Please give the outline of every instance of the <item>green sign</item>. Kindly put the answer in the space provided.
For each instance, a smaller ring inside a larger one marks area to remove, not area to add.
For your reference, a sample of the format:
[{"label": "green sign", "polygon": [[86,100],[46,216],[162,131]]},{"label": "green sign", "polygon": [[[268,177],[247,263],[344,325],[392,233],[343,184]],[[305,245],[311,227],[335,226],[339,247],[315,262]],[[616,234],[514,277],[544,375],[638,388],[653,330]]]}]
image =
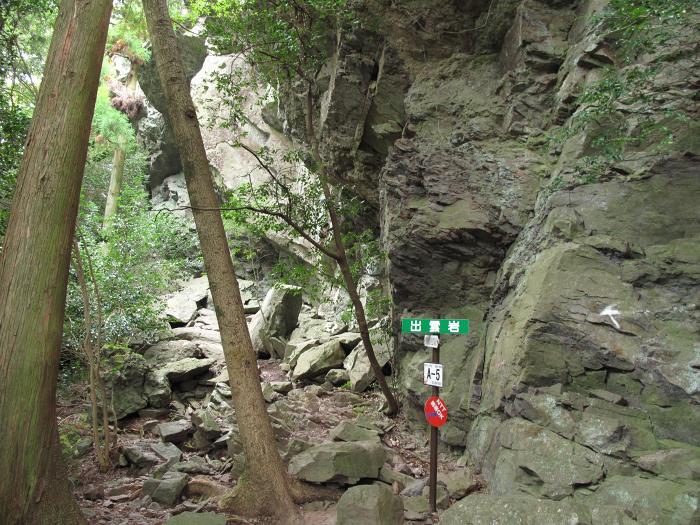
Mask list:
[{"label": "green sign", "polygon": [[429,333],[452,334],[467,334],[469,331],[469,320],[463,319],[402,319],[402,333],[413,333],[420,334]]}]

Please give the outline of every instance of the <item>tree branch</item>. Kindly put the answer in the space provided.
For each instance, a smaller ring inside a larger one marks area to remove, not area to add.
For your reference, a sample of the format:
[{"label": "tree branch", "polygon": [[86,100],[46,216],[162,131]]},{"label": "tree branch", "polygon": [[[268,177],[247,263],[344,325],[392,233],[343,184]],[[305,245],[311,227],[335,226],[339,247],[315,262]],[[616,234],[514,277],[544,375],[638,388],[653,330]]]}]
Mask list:
[{"label": "tree branch", "polygon": [[330,258],[337,261],[339,260],[338,254],[327,248],[314,239],[295,221],[290,217],[284,213],[252,206],[225,207],[209,208],[201,208],[190,206],[180,206],[173,208],[164,208],[158,211],[159,214],[162,211],[180,211],[187,210],[210,211],[248,211],[278,218],[282,220],[299,234],[303,238],[313,245],[319,251]]}]

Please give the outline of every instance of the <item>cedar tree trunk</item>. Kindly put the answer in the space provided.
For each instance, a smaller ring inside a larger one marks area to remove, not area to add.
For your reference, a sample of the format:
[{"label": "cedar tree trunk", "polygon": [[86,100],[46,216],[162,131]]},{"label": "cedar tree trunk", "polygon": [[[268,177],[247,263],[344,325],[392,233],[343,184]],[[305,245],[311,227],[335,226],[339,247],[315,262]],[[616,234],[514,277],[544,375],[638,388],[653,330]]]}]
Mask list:
[{"label": "cedar tree trunk", "polygon": [[245,459],[245,471],[235,488],[223,496],[220,503],[224,509],[247,515],[276,515],[284,523],[299,523],[299,513],[290,493],[290,485],[286,470],[279,454],[260,385],[256,355],[249,335],[237,280],[233,265],[195,109],[191,97],[180,54],[165,0],[144,0],[143,4],[154,56],[166,101],[168,114],[182,161],[189,195],[219,325],[223,348],[229,373],[232,393]]},{"label": "cedar tree trunk", "polygon": [[12,525],[86,523],[73,499],[60,457],[55,407],[55,398],[70,255],[90,130],[111,10],[111,0],[62,0],[27,141],[0,261],[0,419],[5,437],[0,453],[0,522]]}]

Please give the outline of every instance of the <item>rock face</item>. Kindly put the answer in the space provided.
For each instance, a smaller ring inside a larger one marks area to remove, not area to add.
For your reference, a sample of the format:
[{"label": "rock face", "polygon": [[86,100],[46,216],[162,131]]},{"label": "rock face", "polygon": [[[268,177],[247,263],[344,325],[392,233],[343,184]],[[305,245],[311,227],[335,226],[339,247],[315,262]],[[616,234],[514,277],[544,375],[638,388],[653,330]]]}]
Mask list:
[{"label": "rock face", "polygon": [[[446,444],[465,451],[465,458],[487,483],[487,494],[470,495],[444,513],[443,523],[651,523],[693,524],[700,521],[700,234],[700,148],[696,118],[679,125],[660,112],[652,116],[674,136],[671,142],[645,135],[638,101],[623,106],[628,145],[625,154],[606,160],[595,151],[605,130],[593,124],[576,129],[576,118],[586,111],[577,95],[614,69],[633,72],[596,20],[607,1],[506,0],[497,2],[364,2],[356,14],[373,22],[339,32],[329,61],[318,76],[322,92],[317,117],[322,155],[334,180],[368,201],[376,212],[356,220],[377,230],[387,258],[384,278],[391,298],[394,332],[401,316],[470,318],[471,334],[443,337],[441,350],[450,420],[439,435]],[[259,355],[281,358],[295,380],[317,379],[342,365],[354,390],[363,391],[373,379],[360,347],[344,347],[318,318],[294,332],[302,297],[279,290],[270,292],[251,326]],[[638,98],[694,116],[699,112],[696,88],[700,84],[696,36],[679,31],[678,37],[639,59],[640,66],[654,64]],[[168,375],[136,367],[117,404],[119,414],[168,403],[187,366],[210,359],[218,344],[181,336],[143,356],[150,366],[179,367]],[[308,481],[345,483],[378,476],[384,452],[363,441],[317,445],[293,457],[289,471]],[[378,350],[383,364],[391,361],[408,415],[417,414],[428,390],[416,372],[429,357],[418,338],[407,335]],[[252,117],[247,136],[253,146],[284,142],[280,130],[299,140],[303,124],[296,97],[288,96],[261,112],[246,95]],[[151,171],[160,163],[160,174],[150,177],[163,202],[181,203],[177,164],[166,146],[171,142],[161,115],[149,108],[141,133],[162,144],[151,157]],[[229,145],[230,134],[215,127],[204,137],[211,160],[225,186],[236,186],[251,161]],[[231,57],[206,57],[202,75],[193,82],[201,120],[229,116],[216,95],[207,100],[204,74],[244,67]],[[309,262],[307,246],[273,238],[270,243]],[[290,397],[276,402],[314,406],[315,400]],[[412,512],[423,513],[424,499],[411,500]],[[575,130],[555,143],[549,140],[563,129]],[[213,326],[211,315],[200,315],[199,326]],[[192,321],[192,303],[179,322]],[[217,386],[215,401],[227,403]]]},{"label": "rock face", "polygon": [[[445,512],[441,518],[440,523],[446,525],[482,525],[487,523],[491,525],[576,525],[585,523],[580,515],[568,502],[540,500],[519,496],[498,497],[479,495],[475,495],[463,499]],[[626,521],[621,513],[617,515],[613,513],[607,515],[618,517],[610,521],[599,521],[603,523],[625,525],[635,523],[627,517]]]},{"label": "rock face", "polygon": [[[381,243],[387,255],[386,277],[392,301],[394,329],[402,316],[469,318],[471,334],[443,338],[440,355],[445,368],[445,387],[441,393],[450,410],[450,420],[440,435],[444,443],[460,448],[486,481],[488,494],[469,497],[445,513],[444,523],[694,523],[700,520],[697,466],[700,430],[700,235],[700,148],[697,124],[670,124],[675,142],[664,149],[656,139],[640,140],[597,172],[590,162],[605,158],[595,149],[604,130],[590,125],[551,145],[547,137],[574,125],[582,109],[578,93],[607,74],[607,66],[629,67],[594,20],[607,1],[516,0],[509,2],[477,2],[467,8],[450,1],[398,9],[385,3],[366,3],[359,14],[376,20],[376,30],[356,29],[340,35],[320,82],[325,90],[318,118],[323,155],[335,179],[376,206]],[[700,80],[693,36],[683,33],[659,51],[643,92],[692,116],[700,110],[692,92]],[[399,336],[391,350],[409,413],[418,410],[428,391],[416,371],[430,357],[416,336]],[[301,121],[293,99],[280,101],[288,133],[298,132]],[[344,362],[354,389],[363,390],[365,376],[352,377],[361,353],[357,348]],[[628,138],[640,137],[640,123],[625,109]],[[290,356],[299,360],[305,352],[296,341]],[[417,28],[405,20],[420,20]]]},{"label": "rock face", "polygon": [[[149,172],[149,181],[151,189],[159,186],[165,178],[179,173],[182,169],[179,154],[176,148],[172,131],[164,115],[166,111],[163,93],[154,60],[152,59],[139,68],[139,84],[147,98],[148,102],[146,106],[147,116],[138,123],[139,138],[145,146],[150,155]],[[204,38],[189,33],[178,35],[178,40],[188,80],[192,79],[202,67],[207,53]]]},{"label": "rock face", "polygon": [[337,525],[351,525],[355,524],[378,525],[400,525],[404,523],[404,510],[401,496],[395,495],[386,485],[374,484],[353,487],[346,491],[338,502],[337,509]]}]

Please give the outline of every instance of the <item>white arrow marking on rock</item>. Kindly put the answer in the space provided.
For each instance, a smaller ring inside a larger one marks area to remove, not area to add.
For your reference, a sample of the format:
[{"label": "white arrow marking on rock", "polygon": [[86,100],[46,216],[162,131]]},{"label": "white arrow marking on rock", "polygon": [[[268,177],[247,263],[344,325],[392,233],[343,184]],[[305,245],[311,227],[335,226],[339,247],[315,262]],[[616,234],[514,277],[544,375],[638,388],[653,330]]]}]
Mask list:
[{"label": "white arrow marking on rock", "polygon": [[608,316],[612,322],[614,326],[618,329],[620,329],[620,325],[614,316],[617,315],[621,315],[621,313],[616,307],[616,303],[611,305],[607,306],[600,312],[599,316]]}]

